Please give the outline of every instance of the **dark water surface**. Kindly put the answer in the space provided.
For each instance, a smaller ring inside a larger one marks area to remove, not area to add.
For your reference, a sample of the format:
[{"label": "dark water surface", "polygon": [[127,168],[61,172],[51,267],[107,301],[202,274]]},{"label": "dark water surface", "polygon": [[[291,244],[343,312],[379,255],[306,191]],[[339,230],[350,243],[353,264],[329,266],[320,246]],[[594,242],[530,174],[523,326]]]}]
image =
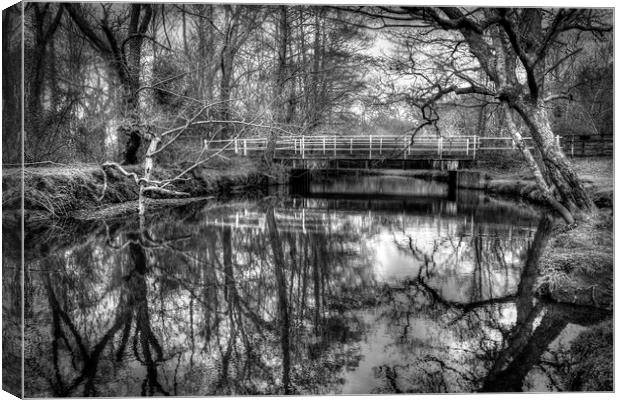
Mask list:
[{"label": "dark water surface", "polygon": [[562,390],[560,358],[573,337],[599,319],[588,310],[547,304],[533,298],[537,259],[552,226],[536,209],[470,192],[451,193],[446,185],[405,178],[350,177],[313,185],[307,196],[283,196],[196,205],[153,215],[142,228],[132,219],[27,232],[25,396],[101,396],[259,394],[362,394],[411,392],[536,391]]}]

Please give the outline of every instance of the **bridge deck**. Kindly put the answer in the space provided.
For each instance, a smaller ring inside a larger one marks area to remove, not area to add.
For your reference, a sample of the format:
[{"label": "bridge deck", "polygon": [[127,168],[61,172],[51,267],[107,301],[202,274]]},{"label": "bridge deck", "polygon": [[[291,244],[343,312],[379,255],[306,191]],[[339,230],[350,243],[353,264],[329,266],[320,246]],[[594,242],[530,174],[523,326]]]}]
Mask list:
[{"label": "bridge deck", "polygon": [[[338,160],[474,160],[480,153],[503,151],[511,151],[517,149],[511,137],[448,136],[418,137],[412,139],[410,136],[386,135],[377,136],[369,135],[351,135],[347,136],[327,135],[315,135],[313,136],[283,136],[278,138],[275,144],[275,158],[279,160],[315,160],[319,161]],[[246,156],[261,154],[266,150],[268,141],[267,137],[253,137],[249,138],[236,138],[225,140],[203,140],[204,151],[211,154],[234,154]],[[531,138],[525,138],[526,145],[532,149],[533,145]],[[560,137],[555,137],[558,142]]]}]

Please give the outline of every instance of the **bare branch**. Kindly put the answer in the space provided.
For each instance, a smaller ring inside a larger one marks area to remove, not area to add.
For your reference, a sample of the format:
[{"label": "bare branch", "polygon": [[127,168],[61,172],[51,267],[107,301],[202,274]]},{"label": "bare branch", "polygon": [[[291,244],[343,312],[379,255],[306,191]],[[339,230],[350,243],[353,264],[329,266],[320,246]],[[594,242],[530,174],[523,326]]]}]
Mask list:
[{"label": "bare branch", "polygon": [[144,187],[142,190],[143,193],[148,192],[154,192],[173,196],[177,196],[182,197],[189,196],[190,194],[186,192],[183,192],[166,189],[156,186],[147,186],[149,187]]},{"label": "bare branch", "polygon": [[109,161],[102,164],[102,168],[109,167],[113,167],[119,170],[122,174],[126,176],[131,177],[135,180],[136,184],[139,184],[139,179],[136,173],[126,171],[121,165],[115,162],[114,162]]}]

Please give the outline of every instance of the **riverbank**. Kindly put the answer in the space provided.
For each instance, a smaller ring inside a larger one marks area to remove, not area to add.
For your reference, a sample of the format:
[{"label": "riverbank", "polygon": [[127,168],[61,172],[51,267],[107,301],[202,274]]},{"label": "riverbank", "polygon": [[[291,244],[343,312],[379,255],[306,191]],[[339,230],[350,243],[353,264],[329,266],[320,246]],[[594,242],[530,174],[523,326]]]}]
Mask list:
[{"label": "riverbank", "polygon": [[[580,217],[578,223],[572,225],[558,224],[555,228],[539,263],[539,277],[537,283],[537,294],[557,302],[589,306],[609,310],[613,310],[613,200],[614,182],[613,158],[584,158],[570,160],[590,195],[599,209],[595,214]],[[474,171],[485,175],[486,192],[506,195],[517,195],[532,201],[538,201],[538,192],[526,168],[522,166],[512,166],[505,169],[491,169]]]},{"label": "riverbank", "polygon": [[[502,165],[495,163],[486,163],[475,168],[459,170],[458,174],[457,187],[463,189],[481,190],[487,193],[517,198],[541,204],[546,204],[542,197],[530,172],[522,163],[513,163]],[[596,205],[600,208],[613,208],[613,158],[584,158],[572,160],[574,167]],[[375,175],[405,176],[414,178],[444,182],[449,182],[449,172],[437,170],[371,170],[364,173]],[[350,173],[360,173],[351,169]]]},{"label": "riverbank", "polygon": [[[138,187],[133,178],[122,175],[116,168],[106,168],[106,180],[102,167],[94,165],[71,165],[48,167],[28,168],[24,169],[24,204],[27,220],[59,219],[77,217],[91,214],[108,216],[115,210],[122,213],[129,208],[137,209]],[[169,189],[189,193],[189,197],[171,200],[154,198],[150,203],[161,204],[189,202],[209,196],[222,197],[262,190],[271,183],[281,183],[285,181],[284,171],[277,170],[266,172],[261,171],[256,163],[248,159],[236,158],[228,160],[219,160],[206,166],[197,168],[189,172],[186,179],[175,182]],[[17,218],[21,205],[21,169],[3,169],[2,181],[3,187],[3,218]],[[185,165],[172,168],[159,168],[153,174],[153,178],[157,180],[169,179],[177,175]],[[141,176],[141,168],[136,166],[126,168],[128,172],[134,172]]]},{"label": "riverbank", "polygon": [[[483,178],[480,183],[487,192],[521,197],[536,202],[543,201],[529,170],[522,162],[518,164],[510,164],[504,168],[498,168],[491,165],[484,165],[484,169],[480,168],[469,170],[470,174],[479,173]],[[596,205],[600,208],[613,208],[613,158],[576,158],[571,160],[574,169],[579,176]],[[466,179],[463,183],[463,187],[467,187],[469,183]]]}]

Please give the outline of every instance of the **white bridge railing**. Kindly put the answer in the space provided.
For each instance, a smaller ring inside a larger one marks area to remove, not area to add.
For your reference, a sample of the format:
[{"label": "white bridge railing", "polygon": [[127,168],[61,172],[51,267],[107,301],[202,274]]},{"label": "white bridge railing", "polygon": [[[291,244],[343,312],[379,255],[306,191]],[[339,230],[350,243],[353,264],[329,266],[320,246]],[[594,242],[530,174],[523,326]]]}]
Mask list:
[{"label": "white bridge railing", "polygon": [[[280,232],[299,232],[308,233],[312,232],[335,233],[349,231],[346,227],[355,226],[358,232],[370,232],[375,225],[376,219],[381,218],[383,213],[370,211],[364,212],[307,208],[301,208],[275,208],[274,215]],[[210,226],[262,232],[267,232],[266,212],[243,210],[223,216],[215,217],[206,217],[203,222]],[[481,232],[474,233],[475,222],[473,215],[460,215],[455,210],[443,215],[418,215],[414,217],[418,222],[426,222],[427,226],[432,225],[434,231],[442,231],[452,235],[457,234],[455,222],[463,227],[462,234],[468,231],[470,236],[488,236]],[[509,230],[509,237],[512,237],[513,230],[529,237],[536,228],[529,225],[517,226],[510,225]],[[402,230],[406,226],[405,219],[412,217],[402,213],[391,220]],[[486,221],[484,230],[486,230],[496,225],[501,227],[505,225]]]},{"label": "white bridge railing", "polygon": [[[387,135],[362,135],[348,136],[326,135],[313,135],[311,136],[282,136],[277,139],[275,145],[275,158],[300,159],[327,159],[346,158],[357,159],[362,158],[367,159],[382,158],[407,159],[411,157],[448,158],[470,158],[475,159],[480,152],[499,151],[509,151],[517,149],[512,137],[447,136],[429,137],[417,137],[412,140],[410,136]],[[236,138],[224,140],[203,140],[204,150],[211,152],[223,152],[246,156],[264,152],[267,148],[268,139],[264,137],[252,137],[248,138]],[[533,147],[531,138],[523,138],[529,148]],[[560,137],[556,135],[556,142],[558,146]]]}]

